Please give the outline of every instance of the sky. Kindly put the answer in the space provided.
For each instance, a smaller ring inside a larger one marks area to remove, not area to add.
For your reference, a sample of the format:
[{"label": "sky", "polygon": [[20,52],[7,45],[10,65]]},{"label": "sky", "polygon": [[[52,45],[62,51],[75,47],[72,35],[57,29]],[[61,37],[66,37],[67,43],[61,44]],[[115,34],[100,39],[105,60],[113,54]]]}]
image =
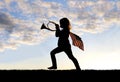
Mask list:
[{"label": "sky", "polygon": [[[47,67],[51,66],[52,64],[50,56],[51,49],[52,50],[57,47],[57,42],[58,38],[55,37],[55,32],[53,32],[43,29],[45,30],[40,30],[40,28],[43,23],[47,24],[50,20],[55,22],[59,24],[59,20],[64,17],[67,17],[70,21],[72,27],[71,32],[75,33],[81,37],[84,43],[85,51],[83,51],[76,47],[71,44],[72,48],[73,54],[78,61],[80,66],[82,70],[119,70],[120,68],[120,49],[119,51],[120,43],[120,9],[120,0],[0,0],[0,70],[5,69],[5,70],[18,69],[22,70],[27,69],[31,70],[46,69],[47,71]],[[56,54],[58,69],[75,69],[75,67],[72,62],[67,56],[64,52],[63,52]],[[69,38],[69,39],[71,43],[71,38]]]}]

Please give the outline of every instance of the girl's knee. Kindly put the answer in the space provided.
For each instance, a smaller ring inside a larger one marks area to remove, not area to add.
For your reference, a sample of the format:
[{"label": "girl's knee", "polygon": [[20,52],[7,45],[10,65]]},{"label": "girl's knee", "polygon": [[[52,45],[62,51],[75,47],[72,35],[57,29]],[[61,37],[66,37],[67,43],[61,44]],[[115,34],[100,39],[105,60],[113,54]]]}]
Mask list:
[{"label": "girl's knee", "polygon": [[54,55],[56,54],[52,51],[51,50],[50,55]]},{"label": "girl's knee", "polygon": [[74,60],[75,60],[77,59],[73,56],[69,56],[69,59]]}]

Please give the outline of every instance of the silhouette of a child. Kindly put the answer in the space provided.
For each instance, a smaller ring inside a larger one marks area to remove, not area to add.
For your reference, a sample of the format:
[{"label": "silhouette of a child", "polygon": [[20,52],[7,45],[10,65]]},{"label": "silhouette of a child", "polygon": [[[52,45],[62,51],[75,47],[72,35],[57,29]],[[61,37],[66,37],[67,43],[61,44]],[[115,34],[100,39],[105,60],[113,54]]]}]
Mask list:
[{"label": "silhouette of a child", "polygon": [[80,70],[79,64],[75,57],[74,57],[72,52],[70,43],[68,39],[69,38],[70,30],[70,23],[68,19],[66,18],[64,18],[60,19],[60,26],[62,29],[61,31],[58,24],[55,24],[56,28],[56,31],[55,36],[58,37],[59,37],[58,42],[58,47],[57,47],[51,51],[50,56],[51,54],[52,66],[47,69],[57,69],[57,65],[55,55],[56,54],[63,51],[66,53],[69,58],[70,59],[71,59],[75,66],[77,70]]}]

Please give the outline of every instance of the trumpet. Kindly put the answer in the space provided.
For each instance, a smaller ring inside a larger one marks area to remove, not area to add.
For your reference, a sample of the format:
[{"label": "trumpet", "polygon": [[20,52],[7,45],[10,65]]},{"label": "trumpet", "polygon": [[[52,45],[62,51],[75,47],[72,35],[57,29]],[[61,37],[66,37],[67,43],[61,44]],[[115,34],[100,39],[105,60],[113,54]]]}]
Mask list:
[{"label": "trumpet", "polygon": [[50,20],[47,24],[47,25],[46,27],[44,23],[43,23],[40,29],[46,29],[51,31],[55,31],[57,30],[50,29],[49,26],[50,23],[55,24],[57,24],[55,22],[51,21]]}]

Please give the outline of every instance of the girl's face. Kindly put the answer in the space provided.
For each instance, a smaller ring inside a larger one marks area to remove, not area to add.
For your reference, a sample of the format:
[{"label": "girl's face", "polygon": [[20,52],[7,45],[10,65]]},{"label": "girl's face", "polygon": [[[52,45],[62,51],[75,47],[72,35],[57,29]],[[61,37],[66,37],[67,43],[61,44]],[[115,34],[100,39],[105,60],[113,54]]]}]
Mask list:
[{"label": "girl's face", "polygon": [[69,24],[69,20],[66,18],[64,18],[60,20],[60,27],[64,29],[67,28],[68,28]]},{"label": "girl's face", "polygon": [[60,27],[63,28],[64,28],[63,24],[61,23],[60,22]]},{"label": "girl's face", "polygon": [[62,28],[66,28],[67,27],[66,22],[62,21],[60,21],[60,27]]}]

